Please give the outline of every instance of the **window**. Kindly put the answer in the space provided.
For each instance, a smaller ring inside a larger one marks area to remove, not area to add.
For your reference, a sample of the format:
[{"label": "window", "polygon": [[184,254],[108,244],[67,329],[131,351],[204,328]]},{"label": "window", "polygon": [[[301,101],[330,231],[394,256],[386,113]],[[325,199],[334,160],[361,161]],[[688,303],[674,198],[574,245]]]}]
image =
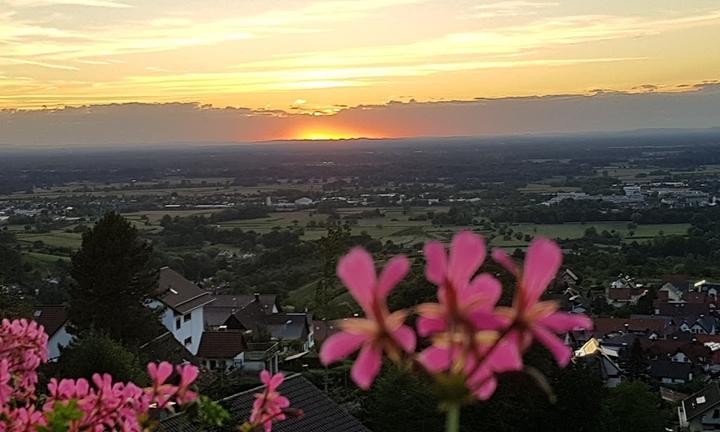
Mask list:
[{"label": "window", "polygon": [[184,340],[184,345],[187,346],[191,345],[192,343],[192,337],[189,337]]},{"label": "window", "polygon": [[176,329],[180,329],[182,324],[181,318],[179,317],[178,316],[175,320],[175,327]]},{"label": "window", "polygon": [[216,369],[217,365],[215,360],[210,360],[209,365],[210,363],[210,369]]},{"label": "window", "polygon": [[190,321],[191,319],[191,314],[185,314],[183,317],[183,321],[186,322]]}]

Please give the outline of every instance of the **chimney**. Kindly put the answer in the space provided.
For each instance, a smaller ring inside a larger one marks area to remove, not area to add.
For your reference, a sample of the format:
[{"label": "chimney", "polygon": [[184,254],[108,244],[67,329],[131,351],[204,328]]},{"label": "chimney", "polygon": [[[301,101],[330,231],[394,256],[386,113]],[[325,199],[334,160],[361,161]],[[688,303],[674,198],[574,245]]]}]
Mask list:
[{"label": "chimney", "polygon": [[254,301],[258,303],[260,303],[260,293],[256,293],[258,292],[254,293]]}]

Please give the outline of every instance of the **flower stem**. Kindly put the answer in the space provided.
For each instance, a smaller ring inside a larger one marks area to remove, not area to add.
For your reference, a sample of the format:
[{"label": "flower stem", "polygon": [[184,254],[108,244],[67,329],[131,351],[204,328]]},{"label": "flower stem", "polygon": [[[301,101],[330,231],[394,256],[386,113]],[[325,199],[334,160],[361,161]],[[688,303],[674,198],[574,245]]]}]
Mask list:
[{"label": "flower stem", "polygon": [[460,410],[460,404],[452,403],[447,406],[446,419],[446,432],[459,432]]}]

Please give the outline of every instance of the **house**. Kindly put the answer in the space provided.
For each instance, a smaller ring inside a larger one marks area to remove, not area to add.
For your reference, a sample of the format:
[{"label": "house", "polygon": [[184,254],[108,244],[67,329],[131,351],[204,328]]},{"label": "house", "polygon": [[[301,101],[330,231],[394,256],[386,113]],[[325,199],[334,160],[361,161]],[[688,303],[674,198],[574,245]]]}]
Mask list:
[{"label": "house", "polygon": [[684,287],[676,283],[667,282],[658,290],[657,294],[657,298],[665,302],[679,302],[682,300],[683,292],[687,287],[687,283]]},{"label": "house", "polygon": [[206,329],[218,330],[230,316],[238,311],[246,308],[254,302],[258,304],[260,308],[264,313],[269,314],[282,312],[277,296],[256,293],[252,295],[213,295],[214,301],[205,307],[204,316]]},{"label": "house", "polygon": [[306,197],[302,197],[300,198],[295,200],[293,203],[299,207],[303,207],[312,205],[315,202],[310,198]]},{"label": "house", "polygon": [[39,324],[43,326],[48,336],[48,361],[54,361],[59,358],[61,349],[69,345],[73,337],[68,333],[67,328],[68,321],[66,307],[62,305],[47,305],[43,306],[38,306],[33,313],[33,319]]},{"label": "house", "polygon": [[[273,432],[370,432],[367,428],[358,420],[333,401],[323,392],[306,379],[299,375],[293,375],[287,377],[278,389],[281,394],[289,399],[292,408],[302,410],[303,416],[299,418],[291,418],[273,425]],[[219,402],[230,414],[229,425],[237,426],[241,424],[249,417],[255,398],[255,394],[263,392],[264,387],[260,386],[223,399]],[[159,426],[159,432],[194,432],[204,430],[201,426],[190,421],[184,414],[180,413],[162,420]],[[209,429],[215,431],[224,430],[220,428]]]},{"label": "house", "polygon": [[658,380],[663,384],[681,384],[690,382],[693,378],[693,365],[686,362],[676,362],[669,360],[651,360],[649,363],[649,367],[648,371],[650,376]]},{"label": "house", "polygon": [[646,295],[647,291],[642,284],[636,284],[634,280],[629,276],[620,275],[618,279],[610,284],[605,293],[608,304],[614,307],[622,307],[628,305],[636,305],[641,297]]},{"label": "house", "polygon": [[214,301],[210,294],[185,278],[177,272],[166,266],[160,269],[155,300],[150,302],[149,307],[162,310],[161,322],[173,335],[177,341],[181,342],[193,355],[197,354],[204,329],[204,308]]},{"label": "house", "polygon": [[720,385],[717,383],[711,383],[703,389],[681,401],[678,407],[679,426],[684,430],[692,432],[714,431],[720,429]]},{"label": "house", "polygon": [[244,336],[244,332],[227,330],[228,331],[205,331],[202,336],[198,350],[197,355],[202,365],[210,370],[229,371],[244,367],[244,353],[249,349]]},{"label": "house", "polygon": [[585,363],[589,369],[598,374],[608,388],[615,387],[620,384],[623,371],[618,363],[619,359],[619,353],[615,350],[604,347],[598,340],[591,338],[580,348],[574,351],[573,361],[581,361]]},{"label": "house", "polygon": [[228,329],[239,330],[247,330],[253,332],[267,331],[271,339],[292,344],[300,351],[307,351],[313,347],[315,343],[311,316],[306,313],[285,313],[267,314],[262,311],[257,303],[252,303],[247,307],[240,310],[229,316],[223,325]]}]

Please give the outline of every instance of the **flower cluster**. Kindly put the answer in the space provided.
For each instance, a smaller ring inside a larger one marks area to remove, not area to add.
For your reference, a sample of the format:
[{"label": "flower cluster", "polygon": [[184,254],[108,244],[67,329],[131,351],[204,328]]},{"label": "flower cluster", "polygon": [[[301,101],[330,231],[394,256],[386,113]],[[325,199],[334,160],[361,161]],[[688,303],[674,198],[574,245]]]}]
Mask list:
[{"label": "flower cluster", "polygon": [[[91,383],[84,379],[51,379],[48,388],[48,396],[41,408],[37,405],[35,389],[38,380],[37,369],[42,363],[47,361],[47,336],[43,328],[34,322],[23,320],[3,320],[0,326],[0,431],[36,431],[44,427],[50,428],[54,422],[60,422],[68,431],[101,431],[110,430],[141,431],[147,425],[154,410],[166,410],[177,404],[185,404],[193,401],[198,396],[188,388],[196,379],[199,370],[192,365],[179,366],[174,369],[169,363],[148,364],[148,372],[153,382],[151,387],[141,388],[132,383],[114,383],[110,375],[94,374]],[[179,378],[178,386],[167,382],[174,371]]]},{"label": "flower cluster", "polygon": [[487,250],[482,237],[468,231],[457,234],[453,239],[448,252],[440,242],[430,242],[423,248],[426,262],[425,273],[427,280],[437,286],[437,302],[417,305],[416,334],[428,339],[429,346],[416,354],[416,335],[404,322],[410,313],[405,310],[389,312],[386,301],[388,294],[408,273],[409,261],[404,257],[396,257],[390,260],[378,278],[371,256],[361,248],[354,249],[340,260],[337,271],[339,277],[365,313],[365,317],[339,321],[340,332],[328,338],[321,348],[320,358],[325,365],[345,358],[360,350],[350,375],[359,388],[368,389],[380,370],[383,352],[395,363],[411,361],[433,376],[461,377],[467,389],[475,398],[483,400],[492,396],[497,384],[496,377],[499,373],[523,370],[523,355],[534,340],[549,348],[560,367],[569,363],[571,351],[556,335],[570,330],[591,328],[592,323],[586,316],[559,312],[556,302],[540,301],[541,296],[555,276],[562,260],[561,250],[554,242],[540,238],[533,241],[528,248],[524,266],[518,267],[506,253],[498,249],[493,251],[492,258],[515,276],[517,282],[512,307],[497,306],[502,292],[502,285],[492,274],[476,274],[486,258]]},{"label": "flower cluster", "polygon": [[287,419],[289,417],[299,417],[304,414],[301,410],[289,408],[290,404],[289,400],[278,392],[278,387],[284,382],[284,375],[280,373],[271,376],[267,370],[263,370],[260,374],[260,378],[265,386],[264,392],[255,394],[255,399],[249,421],[240,430],[247,431],[253,431],[261,427],[267,432],[271,432],[273,423]]},{"label": "flower cluster", "polygon": [[4,319],[0,326],[0,405],[5,406],[10,399],[25,401],[33,398],[36,384],[38,380],[37,371],[40,364],[47,361],[47,345],[48,337],[43,328],[33,321],[28,321],[23,319],[11,321]]},{"label": "flower cluster", "polygon": [[148,364],[148,372],[153,382],[152,386],[144,389],[132,383],[113,383],[110,374],[95,374],[92,378],[92,387],[86,379],[65,379],[58,381],[53,378],[48,385],[49,395],[44,407],[44,411],[51,411],[56,408],[58,403],[64,405],[74,402],[82,413],[81,417],[70,424],[69,430],[94,430],[117,429],[125,431],[142,431],[142,423],[150,409],[165,410],[174,401],[181,404],[188,403],[195,399],[196,394],[188,389],[197,376],[197,368],[188,365],[176,367],[176,371],[180,378],[180,383],[176,386],[166,382],[173,372],[173,366],[166,362],[158,364],[152,363]]}]

